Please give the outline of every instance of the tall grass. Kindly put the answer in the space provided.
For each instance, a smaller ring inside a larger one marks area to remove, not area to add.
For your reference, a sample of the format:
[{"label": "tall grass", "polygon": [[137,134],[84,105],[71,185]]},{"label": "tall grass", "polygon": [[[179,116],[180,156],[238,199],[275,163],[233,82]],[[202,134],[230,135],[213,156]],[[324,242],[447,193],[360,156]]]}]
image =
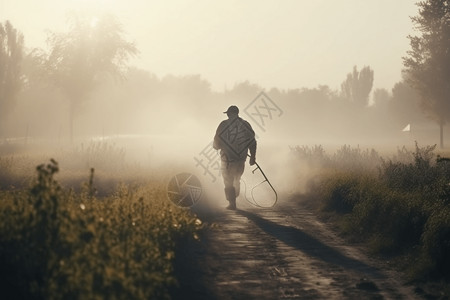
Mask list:
[{"label": "tall grass", "polygon": [[166,299],[170,297],[169,289],[177,284],[173,271],[173,263],[179,243],[187,238],[196,239],[201,226],[201,221],[188,211],[179,208],[171,204],[166,197],[164,183],[157,181],[150,182],[145,185],[132,186],[124,184],[117,185],[115,192],[108,196],[98,198],[95,193],[93,169],[89,181],[85,183],[83,190],[78,194],[72,189],[64,189],[54,178],[59,169],[57,162],[52,160],[49,164],[37,166],[37,177],[29,189],[0,190],[0,270],[1,295],[9,299]]},{"label": "tall grass", "polygon": [[127,152],[125,148],[119,146],[112,141],[89,141],[76,145],[52,145],[46,146],[32,145],[20,152],[11,154],[6,151],[3,145],[0,145],[0,189],[8,190],[16,188],[27,188],[33,180],[35,166],[48,159],[48,157],[54,157],[62,168],[58,174],[58,180],[61,185],[67,188],[71,188],[78,192],[81,190],[82,185],[86,178],[86,173],[90,168],[95,168],[96,172],[96,182],[97,194],[100,196],[106,196],[114,192],[115,187],[118,182],[136,183],[137,182],[143,184],[150,178],[160,177],[165,170],[152,168],[147,164],[141,164],[142,159],[136,158],[138,161],[132,162],[132,158],[127,159]]},{"label": "tall grass", "polygon": [[62,163],[68,168],[74,169],[81,168],[86,169],[95,166],[95,168],[110,172],[115,172],[119,170],[123,170],[126,165],[126,149],[117,145],[116,143],[109,141],[90,141],[86,143],[82,143],[78,146],[67,149],[62,149],[56,152],[55,155],[61,163]]},{"label": "tall grass", "polygon": [[413,278],[450,278],[450,161],[435,154],[435,146],[419,147],[416,142],[415,151],[409,151],[404,147],[397,150],[397,154],[389,158],[383,158],[374,150],[362,150],[345,146],[340,149],[333,155],[326,155],[317,145],[313,149],[306,147],[298,147],[290,149],[296,160],[310,161],[310,165],[318,166],[314,170],[315,176],[308,186],[308,192],[312,199],[317,199],[316,207],[321,213],[333,216],[339,229],[353,239],[366,242],[374,252],[409,258],[408,270]]}]

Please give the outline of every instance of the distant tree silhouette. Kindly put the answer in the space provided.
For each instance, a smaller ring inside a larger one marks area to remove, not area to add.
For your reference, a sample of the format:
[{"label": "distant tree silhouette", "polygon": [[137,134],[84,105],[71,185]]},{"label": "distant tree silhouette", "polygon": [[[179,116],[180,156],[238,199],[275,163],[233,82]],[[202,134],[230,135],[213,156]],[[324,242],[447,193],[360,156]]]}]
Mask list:
[{"label": "distant tree silhouette", "polygon": [[410,123],[421,122],[424,120],[423,114],[420,109],[420,96],[417,90],[414,89],[404,80],[395,84],[392,90],[392,97],[389,103],[389,111],[395,118],[396,122],[398,126],[405,126]]},{"label": "distant tree silhouette", "polygon": [[348,100],[353,103],[359,107],[366,107],[369,103],[369,95],[373,86],[373,82],[374,76],[373,70],[371,70],[369,66],[363,67],[359,73],[356,66],[354,66],[353,71],[354,72],[348,73],[346,80],[341,84],[341,89],[342,97]]},{"label": "distant tree silhouette", "polygon": [[262,87],[256,84],[251,83],[248,81],[243,81],[245,82],[241,82],[234,85],[233,89],[225,91],[224,94],[225,95],[231,99],[236,99],[234,100],[239,102],[241,101],[245,103],[254,99],[263,89]]},{"label": "distant tree silhouette", "polygon": [[124,39],[121,25],[112,15],[105,15],[99,18],[92,16],[73,14],[69,20],[70,24],[70,31],[65,33],[52,33],[48,39],[50,50],[47,63],[50,75],[54,82],[66,95],[70,104],[70,137],[73,141],[73,127],[74,117],[81,109],[93,90],[99,85],[103,76],[108,75],[119,79],[124,78],[124,73],[127,67],[127,62],[130,57],[137,54],[137,49],[134,44]]},{"label": "distant tree silhouette", "polygon": [[323,86],[323,85],[316,88],[304,88],[300,90],[299,99],[301,103],[300,110],[307,116],[314,116],[313,120],[318,121],[324,113],[326,108],[329,104],[331,92],[328,86]]},{"label": "distant tree silhouette", "polygon": [[388,90],[381,88],[377,88],[379,89],[375,89],[373,95],[373,106],[380,110],[386,110],[389,103],[390,97]]},{"label": "distant tree silhouette", "polygon": [[[10,113],[15,103],[17,95],[21,89],[23,83],[23,79],[21,75],[21,67],[24,49],[24,36],[14,28],[8,20],[4,24],[0,23],[0,120],[4,120],[6,116]],[[0,134],[2,131],[2,124],[0,124]]]},{"label": "distant tree silhouette", "polygon": [[421,107],[428,117],[434,120],[439,124],[440,130],[440,147],[444,147],[443,127],[450,118],[450,0],[428,0],[418,2],[419,12],[417,16],[412,17],[415,28],[419,30],[421,34],[420,36],[408,36],[411,48],[403,59],[405,70],[407,76],[408,83],[418,90],[421,96]]}]

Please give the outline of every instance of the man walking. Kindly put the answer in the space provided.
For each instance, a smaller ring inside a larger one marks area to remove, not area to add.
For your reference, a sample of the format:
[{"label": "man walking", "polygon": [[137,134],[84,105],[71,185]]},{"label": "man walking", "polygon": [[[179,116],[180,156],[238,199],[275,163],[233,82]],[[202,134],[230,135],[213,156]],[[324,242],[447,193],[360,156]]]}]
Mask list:
[{"label": "man walking", "polygon": [[215,134],[213,146],[216,150],[220,149],[221,163],[221,171],[224,181],[225,189],[224,189],[226,198],[229,202],[227,209],[236,210],[236,197],[238,197],[240,192],[240,179],[244,171],[245,162],[248,155],[248,150],[250,153],[250,165],[254,165],[256,161],[256,148],[257,144],[255,138],[255,134],[250,124],[246,121],[239,117],[239,111],[238,107],[233,105],[229,107],[226,112],[228,119],[221,122],[218,127]]}]

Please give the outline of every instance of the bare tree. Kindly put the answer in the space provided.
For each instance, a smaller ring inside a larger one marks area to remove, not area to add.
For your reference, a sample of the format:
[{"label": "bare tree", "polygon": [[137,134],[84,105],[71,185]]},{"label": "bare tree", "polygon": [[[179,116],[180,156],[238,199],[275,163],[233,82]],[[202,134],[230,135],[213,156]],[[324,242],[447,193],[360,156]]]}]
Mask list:
[{"label": "bare tree", "polygon": [[411,18],[415,26],[416,30],[420,31],[421,36],[408,36],[411,48],[403,59],[406,74],[408,83],[418,91],[421,97],[421,107],[428,117],[434,120],[438,123],[440,130],[440,147],[444,147],[443,129],[445,124],[450,118],[450,0],[428,0],[418,2],[419,12],[417,16]]},{"label": "bare tree", "polygon": [[[17,96],[20,91],[23,82],[21,74],[21,67],[23,56],[24,39],[22,34],[13,27],[8,20],[4,24],[0,23],[0,120],[4,120],[5,118],[11,111],[14,106]],[[0,123],[0,133],[2,128]]]},{"label": "bare tree", "polygon": [[100,18],[90,16],[73,14],[70,20],[70,31],[65,33],[52,33],[49,37],[50,52],[48,56],[48,69],[54,82],[66,95],[70,104],[70,137],[73,141],[73,124],[75,115],[80,112],[84,104],[88,99],[91,93],[99,84],[105,75],[109,75],[115,78],[123,78],[129,57],[136,55],[138,51],[134,44],[124,39],[121,25],[113,16],[105,15]]},{"label": "bare tree", "polygon": [[356,66],[353,67],[353,72],[349,73],[345,81],[341,85],[341,92],[343,97],[353,103],[360,107],[366,107],[369,102],[369,95],[373,86],[373,82],[374,76],[373,70],[368,66],[363,67],[359,73]]}]

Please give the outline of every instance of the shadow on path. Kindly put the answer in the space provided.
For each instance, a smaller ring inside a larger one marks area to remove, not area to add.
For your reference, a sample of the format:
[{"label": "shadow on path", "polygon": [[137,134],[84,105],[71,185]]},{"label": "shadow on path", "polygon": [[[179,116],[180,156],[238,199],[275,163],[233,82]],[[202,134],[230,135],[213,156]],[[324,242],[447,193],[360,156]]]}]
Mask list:
[{"label": "shadow on path", "polygon": [[355,259],[346,256],[337,250],[323,243],[319,240],[295,227],[282,225],[276,223],[269,220],[267,220],[256,214],[238,209],[236,212],[241,215],[246,217],[265,232],[284,243],[301,251],[310,256],[321,260],[325,262],[340,266],[346,269],[352,269],[363,273],[367,273],[376,278],[384,278],[384,276],[375,268]]}]

